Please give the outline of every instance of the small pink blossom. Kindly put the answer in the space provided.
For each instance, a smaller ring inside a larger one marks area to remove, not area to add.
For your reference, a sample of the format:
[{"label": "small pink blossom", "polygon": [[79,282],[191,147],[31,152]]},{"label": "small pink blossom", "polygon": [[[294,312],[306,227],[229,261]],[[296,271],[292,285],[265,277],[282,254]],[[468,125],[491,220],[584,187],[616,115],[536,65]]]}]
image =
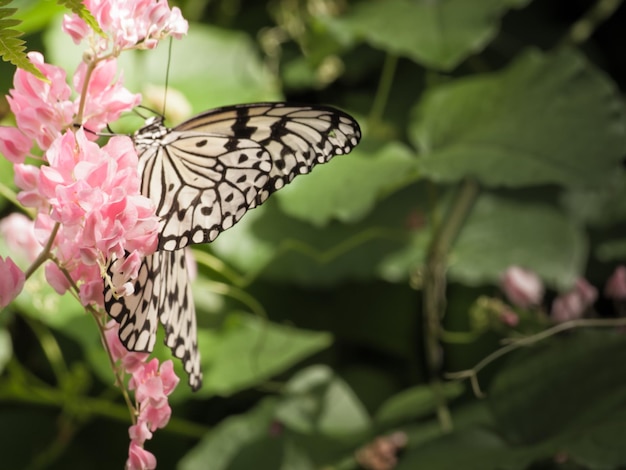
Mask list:
[{"label": "small pink blossom", "polygon": [[154,455],[132,440],[131,441],[129,451],[129,457],[126,463],[126,470],[151,470],[156,468],[156,459]]},{"label": "small pink blossom", "polygon": [[504,324],[510,327],[516,327],[519,323],[520,320],[518,314],[509,308],[507,308],[500,313],[500,321]]},{"label": "small pink blossom", "polygon": [[597,291],[595,287],[590,284],[583,278],[579,278],[576,282],[574,288],[568,292],[557,297],[552,304],[551,315],[554,321],[560,323],[581,318],[587,309],[594,303],[597,298]]},{"label": "small pink blossom", "polygon": [[539,277],[533,272],[517,266],[511,266],[505,272],[501,279],[501,286],[504,292],[511,303],[521,308],[528,308],[534,305],[539,305],[543,299],[544,291],[544,286]]},{"label": "small pink blossom", "polygon": [[50,285],[59,295],[63,295],[70,287],[69,281],[62,272],[56,264],[52,262],[48,262],[45,266],[45,274],[46,280]]},{"label": "small pink blossom", "polygon": [[32,139],[26,136],[22,131],[17,128],[4,126],[0,126],[0,153],[11,162],[16,163],[23,163],[32,146]]},{"label": "small pink blossom", "polygon": [[607,282],[605,289],[605,295],[610,298],[623,301],[626,300],[626,266],[621,265],[616,268],[611,276]]},{"label": "small pink blossom", "polygon": [[0,308],[4,308],[16,298],[23,288],[25,281],[25,275],[13,261],[10,257],[3,259],[0,255],[0,279],[2,280],[0,283]]},{"label": "small pink blossom", "polygon": [[33,220],[20,213],[15,212],[0,220],[0,236],[5,240],[8,247],[12,253],[19,254],[19,257],[31,262],[35,260],[43,248],[35,236]]}]

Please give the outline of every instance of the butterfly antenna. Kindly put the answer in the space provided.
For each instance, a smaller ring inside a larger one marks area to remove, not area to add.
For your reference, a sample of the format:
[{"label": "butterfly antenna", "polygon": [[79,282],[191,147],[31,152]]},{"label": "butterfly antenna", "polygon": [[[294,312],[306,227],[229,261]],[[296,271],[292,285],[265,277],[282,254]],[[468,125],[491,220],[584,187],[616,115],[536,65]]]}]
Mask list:
[{"label": "butterfly antenna", "polygon": [[162,116],[165,116],[167,93],[169,85],[169,77],[171,62],[172,54],[173,40],[170,35],[168,46],[168,51],[166,69],[165,82],[165,86],[163,102]]}]

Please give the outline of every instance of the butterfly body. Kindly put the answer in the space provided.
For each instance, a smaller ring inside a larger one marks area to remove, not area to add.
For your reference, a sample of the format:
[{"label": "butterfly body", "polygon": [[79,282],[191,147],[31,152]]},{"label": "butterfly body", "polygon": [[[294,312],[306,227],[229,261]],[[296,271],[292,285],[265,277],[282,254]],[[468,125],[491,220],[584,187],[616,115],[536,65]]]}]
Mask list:
[{"label": "butterfly body", "polygon": [[[211,242],[223,231],[233,226],[249,210],[261,204],[274,192],[292,181],[295,176],[308,173],[317,164],[326,162],[336,155],[349,153],[357,144],[361,136],[358,124],[347,114],[330,107],[318,106],[296,106],[285,103],[260,103],[221,108],[203,113],[171,129],[164,126],[161,118],[151,118],[133,137],[139,156],[139,170],[142,176],[142,193],[154,202],[160,222],[160,232],[157,252],[143,260],[133,295],[116,298],[110,288],[105,287],[105,307],[108,313],[120,323],[120,338],[129,350],[152,351],[158,320],[164,325],[166,332],[165,342],[175,356],[181,358],[193,389],[201,387],[201,372],[197,348],[195,310],[188,281],[183,248],[191,244]],[[109,273],[115,286],[117,277],[110,268]]]}]

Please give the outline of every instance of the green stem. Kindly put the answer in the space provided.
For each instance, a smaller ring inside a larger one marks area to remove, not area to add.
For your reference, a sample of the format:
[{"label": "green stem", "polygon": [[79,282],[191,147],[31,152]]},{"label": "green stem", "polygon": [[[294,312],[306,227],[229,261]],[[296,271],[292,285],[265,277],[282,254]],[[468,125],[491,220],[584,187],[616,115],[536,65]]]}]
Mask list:
[{"label": "green stem", "polygon": [[444,315],[446,304],[445,296],[447,259],[449,251],[474,203],[479,191],[478,183],[467,179],[463,183],[448,215],[436,229],[428,255],[424,274],[423,301],[426,363],[437,402],[437,413],[440,424],[444,431],[450,431],[452,427],[452,421],[439,376],[442,368],[442,364],[440,340],[442,331],[441,320]]},{"label": "green stem", "polygon": [[589,37],[593,34],[600,24],[610,18],[623,2],[623,0],[598,0],[593,7],[588,10],[585,15],[573,24],[564,38],[560,42],[560,46],[569,45],[579,45],[587,41]]},{"label": "green stem", "polygon": [[[0,401],[9,401],[63,408],[68,412],[82,419],[94,416],[104,417],[124,423],[128,423],[128,412],[125,406],[113,403],[109,400],[95,397],[78,396],[72,395],[70,402],[66,393],[62,390],[56,389],[42,383],[38,385],[15,383],[5,384],[0,389]],[[178,418],[172,417],[163,431],[193,438],[200,438],[210,431],[210,428]]]},{"label": "green stem", "polygon": [[387,54],[384,62],[380,80],[378,86],[368,118],[368,127],[372,128],[381,121],[388,99],[397,66],[397,56],[391,54]]},{"label": "green stem", "polygon": [[38,256],[33,263],[28,269],[25,274],[25,278],[29,279],[32,274],[46,261],[48,260],[50,255],[51,249],[57,234],[60,227],[60,224],[57,222],[54,226],[46,245],[42,251]]},{"label": "green stem", "polygon": [[51,366],[56,379],[58,383],[62,383],[67,375],[68,373],[68,369],[57,341],[51,333],[41,324],[38,321],[31,319],[26,315],[22,317],[29,326],[36,336],[47,359]]}]

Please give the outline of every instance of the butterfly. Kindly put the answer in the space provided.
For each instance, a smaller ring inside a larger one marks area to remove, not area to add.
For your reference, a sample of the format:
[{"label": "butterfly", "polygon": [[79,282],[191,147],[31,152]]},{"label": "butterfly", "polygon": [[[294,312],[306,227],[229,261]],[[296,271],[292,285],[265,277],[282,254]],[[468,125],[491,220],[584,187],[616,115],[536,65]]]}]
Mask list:
[{"label": "butterfly", "polygon": [[[202,113],[172,128],[165,127],[161,117],[151,117],[134,135],[134,142],[139,155],[139,170],[142,177],[141,193],[153,201],[160,221],[158,247],[154,254],[144,258],[135,281],[133,294],[121,297],[115,296],[110,283],[105,283],[104,295],[106,312],[120,324],[119,337],[127,349],[132,351],[151,352],[155,344],[157,325],[161,323],[165,330],[165,343],[176,357],[181,359],[191,388],[195,391],[201,387],[202,377],[197,341],[196,315],[188,277],[184,247],[193,244],[211,242],[223,231],[233,226],[249,210],[263,203],[274,192],[292,181],[297,175],[309,173],[315,165],[327,162],[334,156],[349,153],[359,142],[361,133],[358,123],[346,113],[327,106],[297,106],[286,103],[258,103],[224,107]],[[110,266],[108,274],[114,285],[119,285],[119,275]]]}]

